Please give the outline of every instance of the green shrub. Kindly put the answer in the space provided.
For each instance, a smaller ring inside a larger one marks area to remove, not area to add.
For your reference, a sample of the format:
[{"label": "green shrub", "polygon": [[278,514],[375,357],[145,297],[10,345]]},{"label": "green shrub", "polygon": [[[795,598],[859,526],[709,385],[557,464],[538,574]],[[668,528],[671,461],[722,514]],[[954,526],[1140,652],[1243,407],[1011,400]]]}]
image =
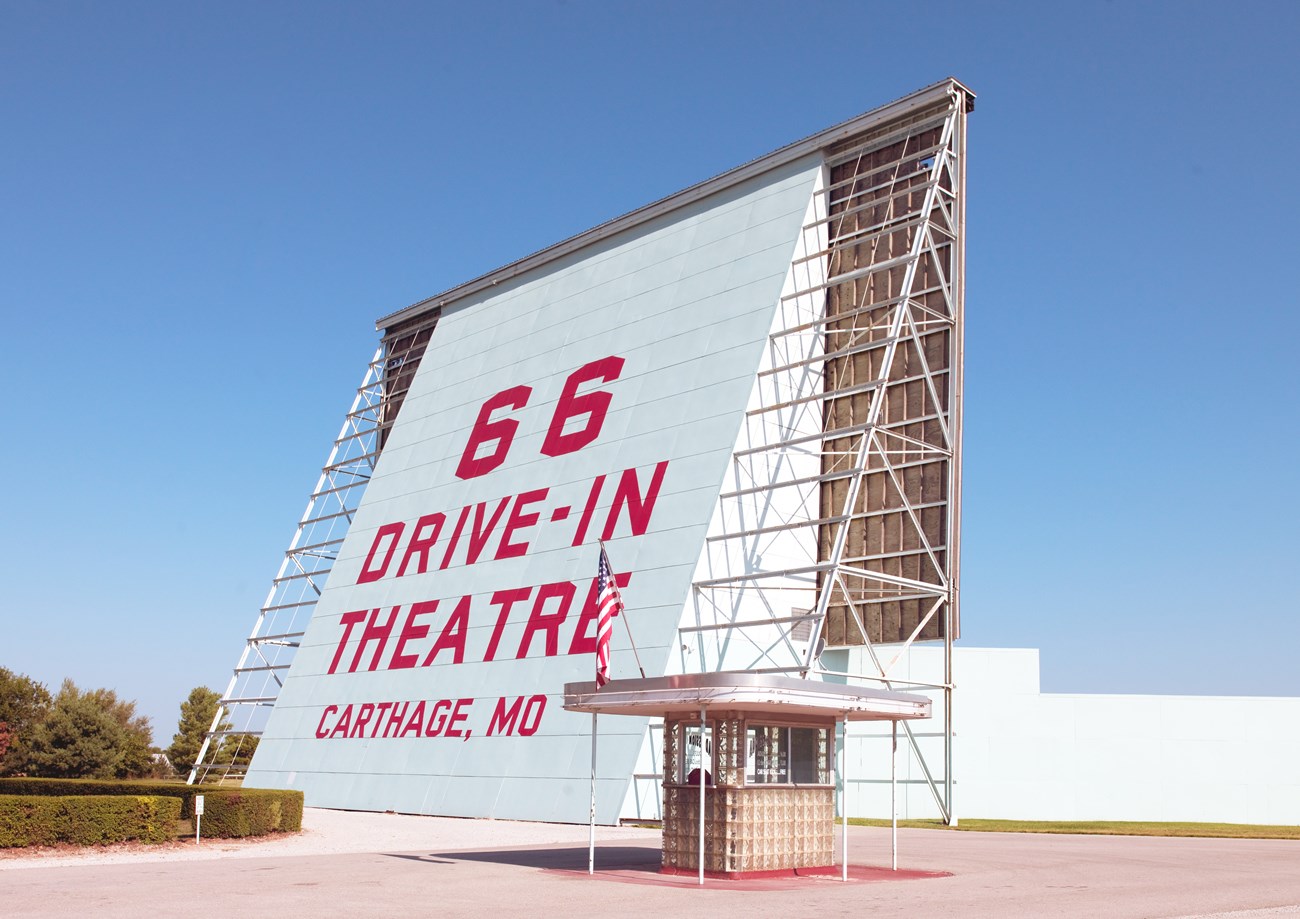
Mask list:
[{"label": "green shrub", "polygon": [[176,782],[149,780],[121,780],[33,778],[0,777],[0,794],[52,796],[99,795],[145,795],[176,798],[182,801],[181,819],[192,817],[193,795],[207,792],[202,786],[190,786]]},{"label": "green shrub", "polygon": [[0,778],[0,794],[44,797],[103,796],[148,796],[178,800],[180,819],[194,819],[194,795],[205,795],[205,812],[201,830],[204,837],[237,837],[261,835],[273,832],[296,832],[302,829],[303,795],[302,791],[271,789],[247,789],[223,786],[186,785],[174,782],[76,779]]},{"label": "green shrub", "polygon": [[270,789],[223,790],[205,795],[205,811],[202,824],[202,834],[220,837],[239,837],[263,835],[274,832],[295,832],[301,829],[303,806],[302,792]]},{"label": "green shrub", "polygon": [[21,847],[62,843],[89,845],[126,841],[157,843],[175,838],[177,822],[180,818],[181,802],[176,798],[136,795],[23,796],[0,794],[0,847]]}]

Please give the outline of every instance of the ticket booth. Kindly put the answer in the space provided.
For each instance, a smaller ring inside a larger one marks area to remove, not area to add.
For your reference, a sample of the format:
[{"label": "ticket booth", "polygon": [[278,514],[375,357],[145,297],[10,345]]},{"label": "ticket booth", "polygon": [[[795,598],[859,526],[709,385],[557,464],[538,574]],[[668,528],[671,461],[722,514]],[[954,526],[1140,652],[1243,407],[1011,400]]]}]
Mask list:
[{"label": "ticket booth", "polygon": [[[853,720],[901,721],[929,718],[931,703],[928,697],[778,675],[725,672],[613,681],[598,690],[593,682],[565,686],[565,709],[596,714],[656,716],[664,718],[663,783],[663,872],[697,873],[702,881],[705,876],[736,878],[811,869],[833,869],[836,796],[843,791],[844,768],[835,769],[837,728]],[[845,833],[841,869],[847,877],[847,837]]]}]

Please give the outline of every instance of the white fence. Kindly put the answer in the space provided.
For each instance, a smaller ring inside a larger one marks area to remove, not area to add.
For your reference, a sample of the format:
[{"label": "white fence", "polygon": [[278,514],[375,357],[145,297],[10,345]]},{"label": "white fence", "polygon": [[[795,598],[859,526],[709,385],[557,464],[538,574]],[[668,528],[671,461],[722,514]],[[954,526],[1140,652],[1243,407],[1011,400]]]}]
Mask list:
[{"label": "white fence", "polygon": [[[1300,825],[1300,698],[1040,693],[1038,650],[958,648],[955,653],[955,811],[959,818],[1192,821]],[[849,741],[849,813],[854,816],[889,816],[889,728],[854,725]],[[918,763],[899,739],[899,817],[938,817],[938,811]],[[912,678],[942,682],[942,649],[916,646],[907,663]],[[935,694],[935,720],[918,726],[918,744],[927,745],[929,763],[941,764],[942,696]],[[854,652],[837,652],[850,672],[868,672],[869,666]],[[890,656],[888,647],[876,649],[884,657]]]}]

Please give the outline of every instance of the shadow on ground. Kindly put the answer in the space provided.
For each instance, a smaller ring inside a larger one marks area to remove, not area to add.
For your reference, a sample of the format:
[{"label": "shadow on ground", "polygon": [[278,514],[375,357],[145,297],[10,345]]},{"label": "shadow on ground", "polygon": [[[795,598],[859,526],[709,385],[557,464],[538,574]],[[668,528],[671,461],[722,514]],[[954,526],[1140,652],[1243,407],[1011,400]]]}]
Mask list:
[{"label": "shadow on ground", "polygon": [[[544,847],[498,850],[475,850],[418,855],[389,853],[389,857],[440,865],[453,865],[459,862],[477,862],[538,869],[576,878],[587,878],[588,847]],[[661,874],[661,849],[656,846],[598,846],[595,853],[595,874],[604,879],[625,883],[673,887],[693,887],[699,883],[692,872]],[[798,889],[841,880],[840,869],[811,868],[773,875],[742,878],[708,878],[710,887],[753,891]],[[952,877],[947,871],[893,870],[881,866],[850,865],[847,880],[853,882],[887,882]]]},{"label": "shadow on ground", "polygon": [[[457,852],[433,853],[429,855],[389,854],[390,857],[435,864],[452,864],[458,861],[482,862],[550,870],[575,871],[586,871],[588,864],[588,847],[544,847],[504,850],[476,850]],[[661,863],[661,853],[659,847],[613,846],[597,846],[595,854],[596,867],[603,871],[640,871],[658,873]]]}]

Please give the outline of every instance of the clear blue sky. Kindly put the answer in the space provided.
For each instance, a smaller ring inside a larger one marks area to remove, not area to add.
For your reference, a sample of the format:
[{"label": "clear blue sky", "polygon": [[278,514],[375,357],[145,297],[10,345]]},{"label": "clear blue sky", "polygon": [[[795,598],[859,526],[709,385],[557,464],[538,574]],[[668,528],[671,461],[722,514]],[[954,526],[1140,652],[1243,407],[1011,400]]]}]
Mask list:
[{"label": "clear blue sky", "polygon": [[0,522],[0,664],[55,686],[65,676],[136,699],[165,746],[189,688],[223,688],[375,343],[374,318],[951,74],[980,95],[970,122],[964,644],[1041,647],[1046,691],[1300,694],[1300,594],[1297,589],[1297,261],[1300,5],[1292,3],[516,3],[0,3],[0,364],[10,385],[0,413],[7,481]]}]

